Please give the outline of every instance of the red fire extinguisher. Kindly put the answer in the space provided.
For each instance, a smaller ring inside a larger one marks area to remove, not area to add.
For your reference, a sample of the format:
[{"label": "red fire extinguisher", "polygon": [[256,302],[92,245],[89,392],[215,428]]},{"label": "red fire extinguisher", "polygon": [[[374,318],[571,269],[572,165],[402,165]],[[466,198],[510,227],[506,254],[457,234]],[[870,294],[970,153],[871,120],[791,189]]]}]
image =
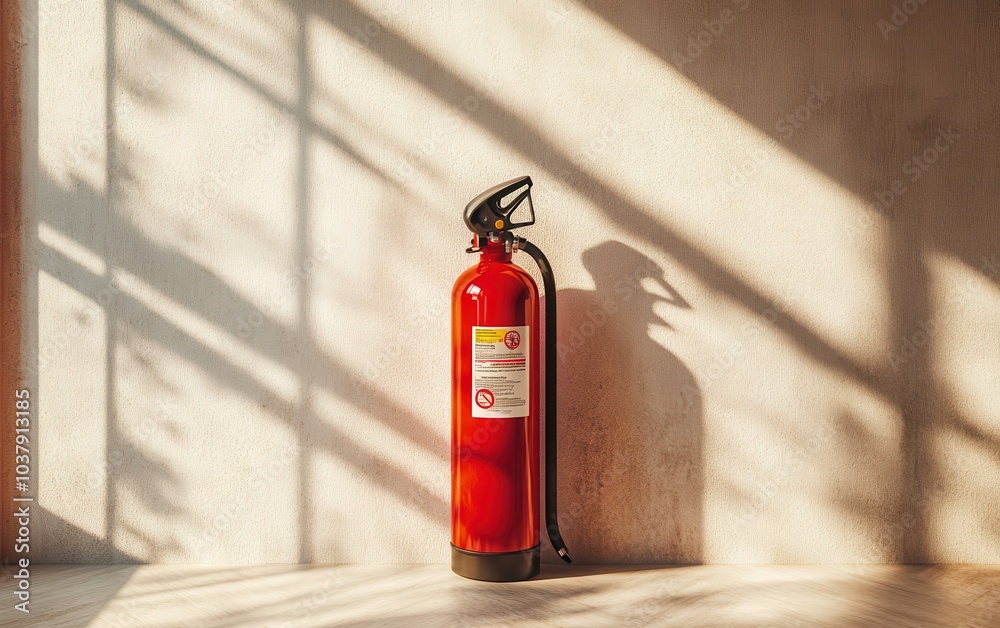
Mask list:
[{"label": "red fire extinguisher", "polygon": [[530,197],[531,177],[520,177],[494,187],[479,195],[467,205],[463,219],[474,235],[468,253],[479,253],[479,263],[459,275],[452,292],[452,571],[472,579],[501,582],[529,579],[539,573],[539,406],[540,382],[539,359],[539,297],[536,283],[526,271],[511,262],[513,253],[523,251],[536,260],[546,293],[545,364],[546,426],[546,527],[551,544],[563,560],[571,562],[559,530],[557,518],[556,401],[556,289],[550,265],[543,253],[526,239],[513,235],[512,230],[535,223]]}]

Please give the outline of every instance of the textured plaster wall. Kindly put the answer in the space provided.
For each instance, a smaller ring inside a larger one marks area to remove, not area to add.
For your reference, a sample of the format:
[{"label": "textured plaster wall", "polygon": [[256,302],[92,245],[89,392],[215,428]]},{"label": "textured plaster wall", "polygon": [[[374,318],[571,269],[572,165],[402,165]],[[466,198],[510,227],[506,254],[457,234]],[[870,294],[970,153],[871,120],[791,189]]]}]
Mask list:
[{"label": "textured plaster wall", "polygon": [[38,558],[50,561],[279,562],[445,562],[449,538],[449,291],[454,277],[472,262],[460,210],[480,190],[515,175],[533,175],[538,224],[525,232],[551,257],[560,287],[560,495],[564,537],[582,562],[995,562],[1000,560],[1000,325],[1000,234],[997,217],[1000,188],[1000,6],[995,2],[816,2],[578,3],[561,0],[477,3],[48,1],[28,4],[20,40],[37,66],[26,65],[27,173],[29,369],[37,393],[39,457]]}]

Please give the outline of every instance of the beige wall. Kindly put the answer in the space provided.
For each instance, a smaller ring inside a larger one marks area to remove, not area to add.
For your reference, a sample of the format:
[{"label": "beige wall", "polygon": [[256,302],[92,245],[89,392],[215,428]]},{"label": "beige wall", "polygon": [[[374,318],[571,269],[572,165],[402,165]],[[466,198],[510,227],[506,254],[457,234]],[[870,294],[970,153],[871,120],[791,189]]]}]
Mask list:
[{"label": "beige wall", "polygon": [[26,16],[28,141],[27,218],[33,223],[28,293],[39,316],[29,339],[41,446],[37,558],[54,561],[279,562],[445,562],[449,538],[449,289],[470,258],[460,210],[480,190],[521,173],[533,175],[538,224],[525,234],[549,253],[560,283],[562,528],[575,559],[585,562],[997,562],[1000,558],[999,230],[1000,6],[991,2],[874,2],[712,2],[629,5],[587,2],[311,3],[239,0],[164,2],[39,0]]}]

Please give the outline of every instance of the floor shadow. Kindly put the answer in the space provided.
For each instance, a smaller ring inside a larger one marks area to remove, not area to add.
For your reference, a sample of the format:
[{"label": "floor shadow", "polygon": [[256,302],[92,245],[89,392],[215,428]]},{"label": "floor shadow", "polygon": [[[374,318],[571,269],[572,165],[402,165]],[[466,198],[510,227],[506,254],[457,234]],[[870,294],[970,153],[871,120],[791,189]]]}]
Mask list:
[{"label": "floor shadow", "polygon": [[560,427],[561,523],[575,560],[582,562],[693,563],[702,559],[702,448],[701,395],[693,375],[682,362],[651,336],[654,330],[671,333],[670,309],[690,307],[666,280],[659,265],[639,251],[619,242],[609,241],[583,252],[582,262],[594,280],[595,290],[566,289],[559,292],[559,307]]},{"label": "floor shadow", "polygon": [[539,574],[532,581],[573,579],[601,575],[622,573],[645,572],[645,571],[662,573],[664,569],[682,568],[691,566],[687,563],[665,564],[579,564],[575,558],[574,563],[569,565],[561,562],[543,565]]},{"label": "floor shadow", "polygon": [[[13,624],[1,622],[5,625],[47,625],[45,621],[33,621],[34,615],[57,606],[61,616],[70,618],[79,625],[89,625],[126,584],[139,567],[125,566],[95,575],[93,564],[81,564],[77,568],[61,570],[58,576],[48,576],[43,565],[79,562],[95,563],[94,556],[102,557],[100,562],[139,563],[139,559],[115,547],[111,541],[99,537],[79,527],[40,505],[32,506],[33,535],[47,540],[41,547],[42,555],[32,557],[30,568],[33,572],[31,606],[33,612]],[[16,565],[0,567],[0,575],[12,579],[17,569]],[[10,609],[5,609],[8,617],[16,614]],[[85,555],[78,553],[79,548],[87,548]],[[86,596],[71,593],[86,590]],[[98,579],[101,586],[92,586]]]}]

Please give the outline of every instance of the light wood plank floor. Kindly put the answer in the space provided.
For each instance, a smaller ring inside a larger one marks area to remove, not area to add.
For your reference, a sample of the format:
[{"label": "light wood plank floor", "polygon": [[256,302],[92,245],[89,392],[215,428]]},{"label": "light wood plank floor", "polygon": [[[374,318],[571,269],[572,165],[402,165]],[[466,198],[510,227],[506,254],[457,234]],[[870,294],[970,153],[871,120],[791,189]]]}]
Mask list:
[{"label": "light wood plank floor", "polygon": [[391,566],[310,566],[288,565],[238,566],[50,566],[33,567],[30,621],[11,609],[13,595],[4,595],[3,626],[197,627],[236,626],[304,627],[309,626],[675,626],[694,627],[933,626],[1000,627],[1000,566],[683,566],[671,567],[543,566],[543,575],[533,581],[513,584],[482,583],[461,579],[443,565]]}]

